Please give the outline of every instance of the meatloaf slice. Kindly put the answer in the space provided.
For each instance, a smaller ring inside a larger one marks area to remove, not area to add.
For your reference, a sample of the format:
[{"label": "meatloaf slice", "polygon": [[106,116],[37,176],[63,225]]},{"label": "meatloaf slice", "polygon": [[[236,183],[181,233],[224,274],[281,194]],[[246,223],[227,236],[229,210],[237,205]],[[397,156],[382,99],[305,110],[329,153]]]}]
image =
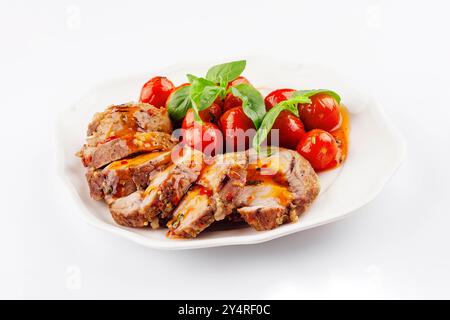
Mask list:
[{"label": "meatloaf slice", "polygon": [[102,143],[101,143],[94,147],[86,146],[85,144],[79,154],[85,166],[86,166],[96,169],[100,168],[114,161],[119,160],[132,155],[145,152],[161,151],[170,150],[175,145],[175,141],[173,141],[170,134],[159,132],[137,132],[137,133],[125,136]]},{"label": "meatloaf slice", "polygon": [[118,137],[139,132],[150,132],[155,131],[168,133],[172,133],[172,125],[166,109],[164,108],[158,108],[146,103],[128,103],[120,105],[115,105],[108,107],[104,112],[96,113],[88,126],[87,135],[87,142],[89,146],[94,146],[113,137]]},{"label": "meatloaf slice", "polygon": [[[86,143],[77,154],[82,160],[83,164],[87,167],[99,168],[111,162],[141,151],[139,148],[143,148],[146,144],[135,146],[133,142],[138,141],[149,143],[153,146],[152,150],[141,150],[143,151],[162,150],[166,150],[168,136],[172,131],[171,121],[165,108],[157,108],[149,104],[143,103],[130,103],[121,105],[113,106],[108,108],[103,112],[95,114],[91,122],[88,127],[87,134]],[[155,131],[154,137],[147,137],[142,133],[151,133]]]},{"label": "meatloaf slice", "polygon": [[107,197],[105,199],[109,206],[112,217],[116,223],[123,226],[132,227],[144,227],[148,226],[149,222],[146,216],[140,212],[140,206],[142,202],[142,191],[136,191],[125,197],[116,199]]},{"label": "meatloaf slice", "polygon": [[305,211],[317,196],[320,190],[318,178],[308,161],[293,150],[271,147],[263,149],[259,155],[253,150],[249,150],[249,161],[246,185],[239,194],[236,200],[237,210],[246,222],[257,230],[267,230],[272,229],[284,223],[297,221],[299,215]]},{"label": "meatloaf slice", "polygon": [[280,186],[274,183],[262,182],[255,185],[246,186],[240,194],[237,201],[239,206],[245,205],[237,210],[239,213],[247,223],[257,230],[267,230],[272,229],[286,222],[290,222],[289,210],[289,206],[294,197],[287,187]]},{"label": "meatloaf slice", "polygon": [[103,199],[106,196],[117,198],[126,196],[139,189],[145,189],[148,185],[151,178],[156,172],[161,171],[171,163],[171,151],[157,152],[141,154],[133,158],[128,158],[113,162],[104,168],[96,170],[92,169],[88,170],[86,176],[90,190],[91,197],[97,200]]},{"label": "meatloaf slice", "polygon": [[111,197],[106,197],[105,199],[109,205],[112,216],[117,223],[125,226],[140,227],[144,227],[150,225],[154,228],[158,228],[160,219],[164,221],[170,218],[172,212],[191,185],[198,177],[203,166],[203,153],[186,147],[183,148],[178,156],[174,156],[173,163],[164,170],[155,175],[149,185],[145,190],[138,190],[125,197],[115,199]]},{"label": "meatloaf slice", "polygon": [[221,220],[233,212],[234,206],[234,198],[245,184],[247,158],[245,152],[239,152],[216,156],[211,164],[204,168],[198,180],[185,196],[173,214],[173,218],[166,224],[169,228],[168,236],[174,238],[188,238],[195,237],[215,221]]},{"label": "meatloaf slice", "polygon": [[210,190],[200,185],[196,184],[188,192],[180,203],[177,209],[174,211],[172,219],[167,224],[169,230],[167,234],[170,238],[191,238],[195,237],[214,222],[214,213],[216,209],[216,203],[213,198]]},{"label": "meatloaf slice", "polygon": [[172,213],[190,187],[197,179],[204,165],[203,153],[188,147],[182,149],[178,159],[174,160],[174,164],[164,171],[155,177],[145,191],[141,209],[150,219],[159,218],[166,222],[172,215]]}]

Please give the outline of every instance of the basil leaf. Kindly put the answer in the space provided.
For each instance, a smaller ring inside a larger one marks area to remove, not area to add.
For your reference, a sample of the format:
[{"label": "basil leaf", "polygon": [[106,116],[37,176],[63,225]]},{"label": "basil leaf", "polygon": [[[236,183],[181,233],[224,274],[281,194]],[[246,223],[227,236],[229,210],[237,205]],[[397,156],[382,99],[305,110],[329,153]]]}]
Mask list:
[{"label": "basil leaf", "polygon": [[202,78],[196,78],[192,83],[190,87],[190,97],[193,103],[193,106],[196,111],[200,111],[205,109],[209,107],[216,99],[219,94],[225,90],[224,88],[218,86],[214,83],[206,79]]},{"label": "basil leaf", "polygon": [[242,100],[242,107],[245,114],[252,120],[257,130],[259,128],[266,112],[264,100],[260,92],[251,85],[246,83],[242,83],[230,88],[232,94]]},{"label": "basil leaf", "polygon": [[258,129],[256,134],[253,139],[253,147],[259,154],[260,150],[260,147],[262,143],[267,137],[274,123],[281,111],[285,110],[285,107],[281,105],[277,105],[268,111],[263,120],[259,129]]},{"label": "basil leaf", "polygon": [[191,105],[192,103],[193,108],[192,108],[194,112],[194,121],[198,123],[199,124],[203,124],[203,121],[200,116],[198,108],[195,103],[195,102],[191,100]]},{"label": "basil leaf", "polygon": [[298,108],[298,103],[309,103],[312,101],[307,97],[298,95],[286,100],[279,103],[271,109],[266,113],[258,130],[256,134],[253,139],[253,148],[259,153],[262,142],[266,139],[276,120],[281,112],[286,110],[292,113],[296,116],[299,117]]},{"label": "basil leaf", "polygon": [[188,79],[189,83],[192,83],[195,79],[199,78],[196,76],[191,74],[187,74],[186,76]]},{"label": "basil leaf", "polygon": [[298,106],[298,104],[302,104],[311,103],[311,101],[308,97],[301,95],[295,95],[295,93],[292,97],[286,100],[282,101],[278,104],[276,105],[280,105],[282,106],[287,110],[288,110],[294,114],[295,116],[299,117]]},{"label": "basil leaf", "polygon": [[325,93],[333,97],[337,102],[339,104],[341,100],[340,96],[335,92],[327,89],[314,89],[312,90],[299,90],[295,92],[294,92],[293,96],[301,96],[310,97],[315,95],[319,93]]},{"label": "basil leaf", "polygon": [[229,82],[235,79],[241,75],[245,68],[246,64],[246,60],[242,60],[238,61],[235,61],[227,63],[216,65],[210,68],[207,73],[206,79],[211,81],[222,86],[226,86]]},{"label": "basil leaf", "polygon": [[169,114],[171,118],[177,121],[183,119],[188,109],[192,107],[191,101],[189,93],[190,93],[190,86],[184,86],[175,90],[169,97],[167,104],[167,109]]}]

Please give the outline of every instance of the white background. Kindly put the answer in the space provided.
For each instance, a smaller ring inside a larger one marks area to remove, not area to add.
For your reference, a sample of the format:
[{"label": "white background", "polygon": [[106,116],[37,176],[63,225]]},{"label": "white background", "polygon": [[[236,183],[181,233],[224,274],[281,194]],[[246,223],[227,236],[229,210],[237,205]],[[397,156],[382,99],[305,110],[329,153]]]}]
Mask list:
[{"label": "white background", "polygon": [[[1,153],[0,298],[306,298],[450,298],[450,213],[448,201],[450,194],[450,131],[449,74],[450,70],[449,7],[448,1],[216,1],[3,1],[0,5],[0,112]],[[71,105],[95,84],[115,77],[138,74],[178,62],[224,59],[261,53],[279,58],[330,65],[379,100],[405,137],[408,148],[408,157],[380,195],[373,201],[345,220],[259,245],[217,248],[178,252],[167,252],[148,249],[93,228],[81,220],[56,173],[57,162],[54,126],[57,113]]]}]

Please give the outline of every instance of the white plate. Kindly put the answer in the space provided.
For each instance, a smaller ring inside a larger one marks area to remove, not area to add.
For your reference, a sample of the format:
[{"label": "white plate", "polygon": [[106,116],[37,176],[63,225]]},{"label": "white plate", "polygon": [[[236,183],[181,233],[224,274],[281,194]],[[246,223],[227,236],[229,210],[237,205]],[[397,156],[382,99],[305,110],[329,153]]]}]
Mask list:
[{"label": "white plate", "polygon": [[115,80],[95,88],[69,109],[61,113],[57,125],[57,132],[61,154],[59,166],[60,172],[81,214],[88,222],[97,227],[149,247],[163,249],[187,249],[231,245],[259,243],[334,221],[343,217],[372,200],[379,192],[400,164],[405,155],[405,143],[395,128],[374,100],[358,93],[333,71],[326,67],[285,62],[259,57],[247,58],[247,67],[244,74],[255,86],[262,89],[290,87],[302,89],[327,88],[334,90],[341,94],[342,102],[349,108],[351,121],[350,146],[347,160],[342,168],[320,175],[322,192],[308,211],[300,217],[299,222],[284,225],[271,231],[258,232],[249,227],[241,225],[232,229],[216,228],[209,232],[205,231],[198,238],[191,240],[173,240],[165,237],[166,229],[154,230],[125,228],[114,223],[104,203],[90,198],[84,175],[85,169],[74,155],[84,142],[87,125],[95,112],[104,110],[105,106],[136,100],[143,84],[149,78],[156,75],[167,75],[176,85],[185,82],[185,73],[203,75],[212,63],[199,64],[183,63],[164,70],[149,72],[144,75]]}]

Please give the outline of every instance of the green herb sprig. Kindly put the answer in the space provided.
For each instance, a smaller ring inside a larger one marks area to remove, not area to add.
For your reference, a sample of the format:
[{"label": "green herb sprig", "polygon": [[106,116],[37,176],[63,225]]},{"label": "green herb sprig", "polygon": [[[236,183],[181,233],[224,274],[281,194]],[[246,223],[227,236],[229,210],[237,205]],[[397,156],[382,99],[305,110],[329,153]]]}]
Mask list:
[{"label": "green herb sprig", "polygon": [[262,121],[261,125],[257,131],[252,144],[254,149],[259,153],[262,142],[266,139],[276,120],[281,112],[286,110],[292,113],[296,116],[299,117],[298,108],[298,104],[303,103],[310,103],[311,101],[308,97],[298,94],[295,92],[290,99],[285,100],[279,103],[269,110],[265,115]]},{"label": "green herb sprig", "polygon": [[235,96],[240,98],[243,103],[243,111],[253,122],[256,128],[259,128],[265,113],[265,108],[262,95],[252,86],[248,84],[239,84],[234,87],[228,88],[228,83],[239,77],[245,69],[246,64],[246,60],[239,60],[213,66],[207,72],[205,78],[195,76],[191,74],[186,74],[190,85],[179,88],[171,94],[167,103],[169,115],[176,120],[182,120],[191,107],[194,111],[195,120],[200,123],[202,122],[199,115],[199,112],[206,109],[211,106],[218,97],[223,98],[230,92]]}]

